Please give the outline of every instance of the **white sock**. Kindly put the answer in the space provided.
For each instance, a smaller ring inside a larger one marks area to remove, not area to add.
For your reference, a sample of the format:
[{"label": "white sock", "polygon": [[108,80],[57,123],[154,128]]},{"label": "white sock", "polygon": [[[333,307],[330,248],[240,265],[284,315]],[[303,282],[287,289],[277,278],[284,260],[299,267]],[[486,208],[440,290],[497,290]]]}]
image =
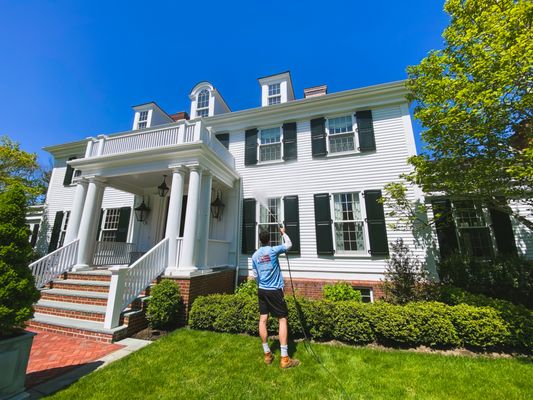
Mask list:
[{"label": "white sock", "polygon": [[281,345],[280,348],[281,352],[281,356],[283,357],[287,357],[288,355],[288,345]]},{"label": "white sock", "polygon": [[269,347],[268,343],[262,343],[263,348],[264,352],[265,353],[269,353],[271,351]]}]

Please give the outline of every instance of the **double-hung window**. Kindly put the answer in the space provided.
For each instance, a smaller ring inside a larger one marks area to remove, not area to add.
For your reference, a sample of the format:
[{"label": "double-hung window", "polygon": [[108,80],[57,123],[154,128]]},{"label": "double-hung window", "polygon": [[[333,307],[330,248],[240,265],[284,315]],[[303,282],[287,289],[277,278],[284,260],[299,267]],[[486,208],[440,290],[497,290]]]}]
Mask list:
[{"label": "double-hung window", "polygon": [[276,128],[261,129],[259,135],[259,161],[261,162],[278,160],[282,160],[282,136],[280,127],[274,127]]},{"label": "double-hung window", "polygon": [[59,236],[57,248],[63,247],[65,238],[69,220],[70,215],[70,211],[65,211],[63,215],[63,219],[61,223]]},{"label": "double-hung window", "polygon": [[272,84],[268,84],[268,105],[272,105],[281,103],[281,90],[280,83],[276,83]]},{"label": "double-hung window", "polygon": [[207,117],[209,114],[209,92],[207,89],[203,89],[198,95],[197,102],[197,106],[196,111],[197,117]]},{"label": "double-hung window", "polygon": [[102,220],[100,235],[100,241],[111,241],[111,242],[116,240],[117,233],[119,225],[120,208],[112,208],[104,210],[104,214]]},{"label": "double-hung window", "polygon": [[[264,207],[264,205],[259,204],[259,219],[258,230],[257,234],[262,231],[266,231],[269,232],[270,238],[270,245],[274,246],[281,244],[281,238],[279,230],[278,221],[282,221],[283,219],[281,202],[281,198],[277,197],[278,198],[269,198],[267,201],[268,209]],[[258,236],[257,239],[259,241]]]},{"label": "double-hung window", "polygon": [[355,147],[354,122],[351,115],[332,118],[328,118],[327,123],[328,147],[330,153],[334,153],[354,151]]},{"label": "double-hung window", "polygon": [[341,193],[333,195],[333,213],[334,241],[336,253],[342,253],[365,252],[365,234],[364,221],[361,208],[360,193],[355,192],[353,193]]},{"label": "double-hung window", "polygon": [[141,111],[139,114],[139,118],[137,126],[137,129],[143,129],[147,127],[148,115],[148,111]]},{"label": "double-hung window", "polygon": [[460,248],[462,253],[470,256],[482,258],[488,258],[492,257],[493,249],[489,226],[487,225],[481,204],[475,202],[470,200],[462,200],[458,201],[453,201],[453,215],[457,229]]}]

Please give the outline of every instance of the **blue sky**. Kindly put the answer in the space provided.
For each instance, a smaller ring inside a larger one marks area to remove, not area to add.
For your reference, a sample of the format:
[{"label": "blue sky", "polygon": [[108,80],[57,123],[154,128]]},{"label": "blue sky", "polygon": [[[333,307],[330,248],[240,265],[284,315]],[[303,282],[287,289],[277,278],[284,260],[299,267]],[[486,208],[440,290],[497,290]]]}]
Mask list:
[{"label": "blue sky", "polygon": [[[290,69],[297,98],[301,98],[305,87],[327,83],[329,93],[406,78],[406,66],[417,63],[432,49],[442,48],[441,32],[449,22],[441,1],[335,1],[197,1],[184,4],[177,1],[18,1],[0,0],[0,132],[19,142],[24,150],[38,153],[41,164],[48,165],[50,156],[40,149],[44,146],[78,140],[91,136],[131,129],[133,112],[130,106],[154,100],[168,113],[189,109],[188,93],[198,81],[207,80],[215,84],[233,111],[260,106],[260,92],[256,78]],[[415,122],[417,137],[420,128]]]}]

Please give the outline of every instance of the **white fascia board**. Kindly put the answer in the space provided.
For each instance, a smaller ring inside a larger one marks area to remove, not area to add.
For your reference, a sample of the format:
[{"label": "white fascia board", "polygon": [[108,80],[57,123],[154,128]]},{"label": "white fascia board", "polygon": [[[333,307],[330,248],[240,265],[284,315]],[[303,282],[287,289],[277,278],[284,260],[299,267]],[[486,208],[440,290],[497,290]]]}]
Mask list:
[{"label": "white fascia board", "polygon": [[76,154],[84,155],[87,144],[87,139],[79,141],[74,142],[70,142],[62,144],[47,146],[43,147],[42,149],[47,152],[51,154],[55,158],[60,158],[69,157]]},{"label": "white fascia board", "polygon": [[268,122],[285,121],[337,112],[361,110],[386,105],[407,103],[406,95],[408,91],[403,80],[374,86],[334,93],[322,96],[296,100],[285,103],[262,107],[204,118],[206,126],[211,127],[216,131],[239,129],[263,124]]}]

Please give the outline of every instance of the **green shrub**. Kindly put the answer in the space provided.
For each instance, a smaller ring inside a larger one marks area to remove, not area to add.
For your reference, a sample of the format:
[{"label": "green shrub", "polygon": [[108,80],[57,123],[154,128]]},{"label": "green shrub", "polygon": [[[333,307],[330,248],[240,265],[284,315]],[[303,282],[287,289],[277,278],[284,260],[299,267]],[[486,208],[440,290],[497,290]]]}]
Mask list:
[{"label": "green shrub", "polygon": [[0,338],[11,335],[24,327],[25,322],[32,318],[33,314],[32,306],[39,298],[39,292],[35,287],[34,279],[28,266],[33,252],[28,240],[30,233],[25,221],[27,199],[23,188],[18,184],[14,184],[0,191]]},{"label": "green shrub", "polygon": [[256,299],[258,295],[258,286],[256,280],[252,279],[251,279],[244,282],[239,285],[236,291],[236,294],[240,296],[246,296],[251,297]]},{"label": "green shrub", "polygon": [[325,285],[323,289],[323,295],[324,299],[334,301],[356,301],[361,302],[361,295],[360,291],[356,290],[350,285],[344,282],[337,282],[339,283]]},{"label": "green shrub", "polygon": [[504,346],[509,344],[510,334],[505,322],[497,311],[489,307],[477,307],[461,304],[453,307],[452,321],[461,339],[462,345],[469,347],[480,348],[484,349]]},{"label": "green shrub", "polygon": [[147,312],[147,318],[151,327],[157,329],[169,328],[177,324],[177,318],[179,311],[181,299],[179,285],[175,282],[165,278],[151,289],[151,296],[148,303]]},{"label": "green shrub", "polygon": [[[374,305],[368,304],[364,304],[357,302],[342,302],[334,304],[322,302],[328,311],[328,319],[323,323],[331,323],[332,330],[330,337],[345,342],[356,344],[364,344],[374,342],[376,339],[374,325],[374,312],[373,314]],[[328,339],[329,337],[324,337],[324,339]]]},{"label": "green shrub", "polygon": [[216,319],[221,315],[227,302],[226,299],[232,295],[214,294],[207,296],[198,296],[193,303],[189,313],[189,324],[191,328],[205,330],[215,330],[214,327]]},{"label": "green shrub", "polygon": [[451,305],[465,304],[480,307],[490,307],[498,312],[502,319],[507,323],[509,332],[511,336],[509,340],[512,347],[522,349],[533,353],[533,312],[525,307],[505,300],[491,298],[484,295],[470,293],[462,289],[451,286],[441,286],[439,292],[440,300],[445,303]]},{"label": "green shrub", "polygon": [[395,242],[390,244],[391,252],[390,258],[388,259],[382,285],[385,301],[395,304],[404,304],[415,301],[430,300],[431,298],[429,290],[431,286],[428,277],[428,273],[424,264],[420,262],[416,255],[412,253],[402,239],[399,239]]},{"label": "green shrub", "polygon": [[464,257],[456,253],[441,261],[438,266],[438,273],[443,284],[455,286],[476,294],[484,294],[491,297],[504,299],[533,308],[533,261],[514,256],[499,257],[491,261],[483,261]]}]

